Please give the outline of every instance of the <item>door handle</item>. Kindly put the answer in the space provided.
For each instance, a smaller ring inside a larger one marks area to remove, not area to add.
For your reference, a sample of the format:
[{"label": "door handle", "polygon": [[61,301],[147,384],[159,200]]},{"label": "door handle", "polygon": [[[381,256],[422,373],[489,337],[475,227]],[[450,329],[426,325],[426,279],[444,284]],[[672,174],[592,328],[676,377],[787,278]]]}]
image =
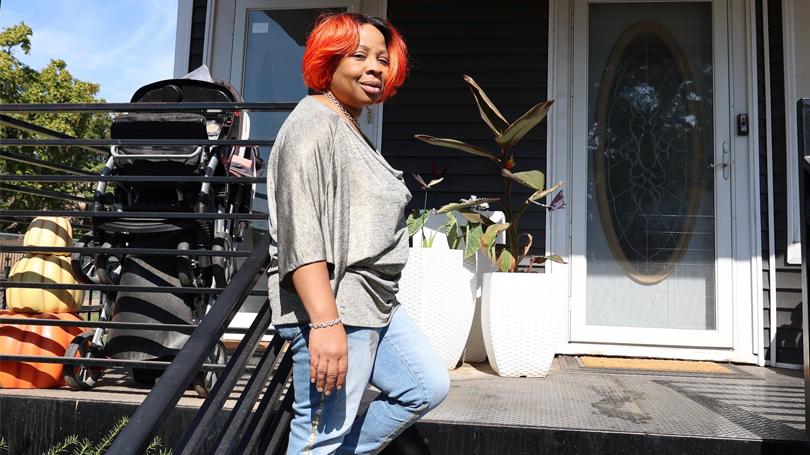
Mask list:
[{"label": "door handle", "polygon": [[722,169],[724,179],[728,180],[729,176],[729,169],[730,165],[728,161],[728,157],[729,151],[728,142],[724,141],[722,144],[722,153],[721,162],[717,163],[710,164],[709,166],[714,169],[718,168]]}]

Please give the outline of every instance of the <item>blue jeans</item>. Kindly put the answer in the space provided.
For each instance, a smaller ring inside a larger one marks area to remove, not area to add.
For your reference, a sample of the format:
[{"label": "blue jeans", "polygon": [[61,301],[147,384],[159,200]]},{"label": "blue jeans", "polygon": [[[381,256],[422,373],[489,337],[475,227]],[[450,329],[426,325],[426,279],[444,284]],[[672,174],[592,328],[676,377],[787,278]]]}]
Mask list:
[{"label": "blue jeans", "polygon": [[[358,454],[377,453],[401,432],[444,400],[449,390],[449,372],[402,306],[396,309],[389,326],[380,328],[345,327],[348,341],[348,370],[345,385],[341,390],[333,390],[330,397],[318,392],[309,379],[310,363],[308,347],[309,329],[306,324],[279,326],[275,329],[283,339],[291,341],[290,349],[293,355],[293,381],[295,394],[291,427],[287,454]],[[363,394],[369,383],[382,392],[370,405],[365,415],[357,416]]]}]

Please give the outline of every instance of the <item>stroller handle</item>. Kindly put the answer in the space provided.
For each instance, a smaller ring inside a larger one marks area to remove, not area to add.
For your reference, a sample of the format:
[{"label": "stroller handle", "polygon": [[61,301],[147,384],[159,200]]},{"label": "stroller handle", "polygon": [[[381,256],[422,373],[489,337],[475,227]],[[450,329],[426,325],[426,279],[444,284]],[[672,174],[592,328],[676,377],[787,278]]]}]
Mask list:
[{"label": "stroller handle", "polygon": [[189,154],[128,154],[120,152],[118,144],[111,146],[111,154],[114,158],[119,159],[162,159],[185,160],[189,160],[197,158],[203,152],[203,147],[197,147],[195,151]]}]

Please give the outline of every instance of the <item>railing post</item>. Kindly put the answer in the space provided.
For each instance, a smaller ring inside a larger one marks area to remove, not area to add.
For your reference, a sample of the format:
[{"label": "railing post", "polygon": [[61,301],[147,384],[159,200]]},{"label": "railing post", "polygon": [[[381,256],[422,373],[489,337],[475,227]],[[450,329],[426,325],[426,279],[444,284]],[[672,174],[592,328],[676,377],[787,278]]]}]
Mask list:
[{"label": "railing post", "polygon": [[142,452],[159,421],[174,407],[201,365],[254,285],[269,257],[270,236],[266,235],[255,244],[253,252],[240,268],[231,282],[225,288],[217,302],[205,317],[152,390],[130,419],[129,423],[110,446],[109,453],[134,455]]}]

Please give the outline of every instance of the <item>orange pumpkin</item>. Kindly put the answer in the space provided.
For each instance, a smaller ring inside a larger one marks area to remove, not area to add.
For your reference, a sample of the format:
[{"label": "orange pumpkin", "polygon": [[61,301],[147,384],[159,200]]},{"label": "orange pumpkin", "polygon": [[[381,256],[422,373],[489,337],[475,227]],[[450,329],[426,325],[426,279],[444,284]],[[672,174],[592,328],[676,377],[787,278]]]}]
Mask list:
[{"label": "orange pumpkin", "polygon": [[[71,313],[62,313],[22,314],[3,309],[0,313],[0,354],[7,355],[21,355],[59,357],[64,356],[67,347],[74,337],[87,330],[79,327],[59,327],[51,326],[4,324],[2,319],[7,318],[56,319],[76,321],[84,321],[78,316]],[[63,364],[20,362],[12,362],[2,361],[0,365],[0,388],[49,388],[64,385]]]},{"label": "orange pumpkin", "polygon": [[[30,223],[23,240],[23,246],[63,247],[68,247],[72,246],[72,227],[68,219],[64,217],[37,217]],[[59,255],[68,255],[71,253],[52,253]]]},{"label": "orange pumpkin", "polygon": [[[83,291],[79,290],[56,289],[16,288],[11,287],[6,289],[6,299],[8,307],[16,312],[35,313],[41,312],[66,313],[79,311],[83,304]],[[9,281],[13,283],[36,283],[77,284],[71,268],[70,257],[41,254],[25,256],[13,265],[9,275]]]}]

